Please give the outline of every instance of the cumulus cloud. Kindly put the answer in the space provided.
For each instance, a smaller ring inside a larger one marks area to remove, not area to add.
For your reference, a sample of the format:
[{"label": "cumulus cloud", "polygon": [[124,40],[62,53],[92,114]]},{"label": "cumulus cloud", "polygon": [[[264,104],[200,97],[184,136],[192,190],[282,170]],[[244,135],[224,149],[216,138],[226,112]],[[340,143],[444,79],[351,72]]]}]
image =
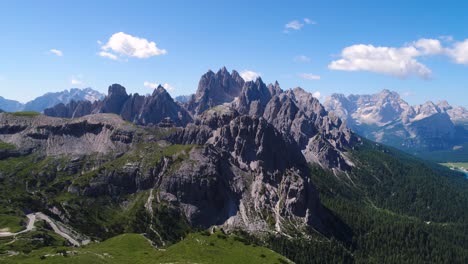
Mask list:
[{"label": "cumulus cloud", "polygon": [[315,91],[316,92],[312,93],[312,96],[318,99],[320,99],[321,95],[320,91]]},{"label": "cumulus cloud", "polygon": [[465,41],[454,43],[454,44],[452,48],[448,49],[447,53],[448,55],[455,63],[460,64],[468,65],[468,39],[463,40]]},{"label": "cumulus cloud", "polygon": [[439,39],[427,39],[423,38],[401,47],[392,47],[378,46],[359,44],[347,47],[342,50],[340,59],[331,62],[327,67],[332,70],[355,71],[367,71],[389,75],[401,78],[406,78],[412,76],[416,76],[425,79],[431,78],[431,70],[425,65],[418,60],[420,57],[438,55],[446,56],[451,59],[454,63],[468,65],[468,39],[460,42],[454,42],[451,36],[440,37],[445,39],[446,43],[448,40],[450,46],[444,47]]},{"label": "cumulus cloud", "polygon": [[63,56],[63,52],[61,50],[55,49],[50,49],[49,51],[50,53],[55,55],[61,57]]},{"label": "cumulus cloud", "polygon": [[294,56],[294,61],[297,62],[310,62],[311,60],[310,58],[304,55],[299,55],[295,57]]},{"label": "cumulus cloud", "polygon": [[441,44],[439,40],[435,39],[419,39],[413,43],[414,47],[418,48],[420,51],[422,56],[423,55],[435,55],[444,53],[444,49]]},{"label": "cumulus cloud", "polygon": [[105,57],[116,60],[119,57],[131,57],[138,58],[142,59],[166,54],[168,52],[164,49],[159,49],[155,42],[142,38],[136,37],[122,32],[114,33],[105,44],[101,46],[101,52],[98,52],[99,56]]},{"label": "cumulus cloud", "polygon": [[329,69],[335,70],[352,71],[367,71],[395,76],[401,78],[406,78],[412,75],[427,79],[431,76],[431,71],[428,67],[416,60],[416,58],[423,55],[428,55],[436,49],[433,44],[427,41],[423,41],[399,48],[389,47],[378,47],[371,45],[367,45],[361,44],[349,46],[342,50],[341,55],[341,59],[333,61],[328,65]]},{"label": "cumulus cloud", "polygon": [[318,75],[317,75],[310,73],[302,73],[298,75],[300,76],[299,77],[303,78],[301,79],[310,80],[319,80],[322,78]]},{"label": "cumulus cloud", "polygon": [[259,76],[260,78],[260,74],[256,72],[248,70],[247,70],[240,72],[241,77],[246,81],[255,81]]}]

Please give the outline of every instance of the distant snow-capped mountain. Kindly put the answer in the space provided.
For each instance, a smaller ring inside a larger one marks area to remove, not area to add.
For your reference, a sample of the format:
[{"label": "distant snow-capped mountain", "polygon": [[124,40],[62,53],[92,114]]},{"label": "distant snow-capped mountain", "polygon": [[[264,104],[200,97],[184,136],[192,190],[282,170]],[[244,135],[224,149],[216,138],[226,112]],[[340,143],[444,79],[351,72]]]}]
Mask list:
[{"label": "distant snow-capped mountain", "polygon": [[327,111],[333,112],[339,117],[347,120],[348,126],[358,133],[373,140],[403,149],[412,150],[431,150],[446,149],[452,147],[456,144],[466,140],[466,131],[460,133],[460,129],[455,128],[457,123],[468,121],[468,111],[462,107],[453,107],[445,101],[437,103],[429,102],[419,105],[412,106],[403,100],[398,93],[387,90],[383,90],[382,92],[371,95],[352,95],[346,96],[342,94],[334,94],[325,100],[324,105]]},{"label": "distant snow-capped mountain", "polygon": [[104,98],[104,94],[101,93],[90,88],[81,89],[77,88],[72,88],[72,89],[59,92],[47,93],[35,99],[24,104],[17,101],[6,99],[0,96],[0,109],[8,112],[27,111],[34,111],[41,112],[45,109],[56,105],[60,103],[68,104],[71,101],[87,101],[94,102],[100,100]]}]

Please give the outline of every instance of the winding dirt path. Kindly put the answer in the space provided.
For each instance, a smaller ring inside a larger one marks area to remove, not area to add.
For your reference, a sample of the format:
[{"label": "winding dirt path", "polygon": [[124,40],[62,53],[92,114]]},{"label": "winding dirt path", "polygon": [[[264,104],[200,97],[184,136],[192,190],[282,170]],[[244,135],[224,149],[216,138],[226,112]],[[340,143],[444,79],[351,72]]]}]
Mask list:
[{"label": "winding dirt path", "polygon": [[46,222],[52,228],[54,232],[64,238],[68,241],[74,246],[80,246],[81,244],[76,240],[69,235],[61,231],[54,221],[51,219],[46,215],[40,212],[35,212],[37,213],[27,214],[28,222],[26,229],[15,233],[7,232],[0,232],[0,237],[8,237],[15,236],[31,231],[35,228],[35,222],[38,220],[42,220]]}]

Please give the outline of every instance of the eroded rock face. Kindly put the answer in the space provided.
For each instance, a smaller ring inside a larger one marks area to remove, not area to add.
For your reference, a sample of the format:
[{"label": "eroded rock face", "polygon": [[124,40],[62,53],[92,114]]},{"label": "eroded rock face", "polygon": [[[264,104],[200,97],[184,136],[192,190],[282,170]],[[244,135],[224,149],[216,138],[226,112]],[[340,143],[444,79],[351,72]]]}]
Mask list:
[{"label": "eroded rock face", "polygon": [[181,208],[191,225],[205,228],[219,224],[228,230],[238,228],[251,232],[259,232],[274,231],[284,233],[292,231],[292,227],[302,229],[310,225],[319,230],[326,230],[326,220],[329,216],[322,208],[318,197],[318,193],[309,178],[307,164],[300,150],[292,139],[286,137],[261,117],[252,117],[244,115],[234,118],[229,123],[218,127],[207,140],[207,135],[197,135],[189,137],[191,131],[202,131],[207,125],[191,126],[175,133],[179,135],[172,139],[201,144],[186,152],[180,152],[168,157],[162,157],[154,166],[146,167],[140,162],[124,164],[124,168],[100,171],[86,186],[70,188],[73,192],[91,196],[104,195],[119,195],[153,187],[156,191],[156,200]]},{"label": "eroded rock face", "polygon": [[223,68],[216,73],[209,71],[201,77],[196,94],[187,102],[187,109],[194,115],[198,115],[212,107],[233,101],[235,97],[239,96],[241,90],[244,84],[244,80],[240,76],[237,71],[233,71],[230,74],[224,66]]},{"label": "eroded rock face", "polygon": [[267,86],[262,80],[261,78],[257,78],[256,81],[250,81],[245,83],[237,100],[233,102],[233,107],[238,110],[239,113],[244,114],[256,116],[262,116],[265,108],[268,103],[273,96],[282,92],[277,83],[276,82],[275,86],[271,85]]},{"label": "eroded rock face", "polygon": [[128,95],[124,87],[116,83],[109,87],[108,96],[101,101],[97,101],[93,103],[86,101],[77,102],[73,101],[66,105],[62,104],[56,105],[55,107],[44,110],[44,114],[50,116],[57,117],[76,118],[91,114],[102,113],[113,113],[119,115],[126,120],[137,124],[146,125],[157,125],[162,122],[167,122],[168,119],[177,126],[184,126],[193,121],[190,114],[182,107],[172,99],[165,89],[161,86],[154,90],[152,96],[142,96],[138,94]]},{"label": "eroded rock face", "polygon": [[[69,191],[79,195],[94,196],[109,195],[113,197],[153,189],[158,201],[180,209],[193,226],[207,227],[220,224],[227,229],[238,228],[254,232],[273,231],[287,233],[311,226],[317,230],[325,230],[330,217],[321,206],[317,191],[310,179],[308,163],[318,164],[326,169],[349,170],[353,165],[347,158],[347,151],[351,148],[356,138],[338,117],[327,112],[315,97],[299,88],[282,92],[278,83],[267,85],[259,78],[255,81],[244,82],[237,72],[230,73],[224,68],[216,73],[210,71],[201,78],[197,93],[184,105],[177,104],[161,86],[151,96],[127,95],[122,86],[111,86],[108,97],[91,105],[90,113],[112,111],[126,120],[143,125],[155,124],[151,129],[163,129],[153,136],[165,140],[163,145],[190,145],[190,151],[179,151],[162,157],[163,149],[136,151],[140,155],[117,167],[105,167],[93,172],[94,177],[82,185],[74,184],[68,187]],[[106,124],[101,127],[94,124],[90,127],[88,118],[96,116],[92,114],[84,118],[88,123],[72,124],[86,133],[71,136],[82,139],[105,133],[110,142],[117,142],[132,151],[135,145],[140,145],[133,132]],[[64,116],[76,115],[79,104],[54,107],[54,111]],[[54,130],[58,138],[67,135],[67,126]],[[22,131],[23,127],[3,127],[2,129]],[[149,164],[142,160],[153,155],[155,159]],[[36,140],[45,140],[44,133],[39,133]],[[72,119],[73,123],[84,119]],[[138,131],[142,128],[131,126]]]},{"label": "eroded rock face", "polygon": [[[167,184],[163,184],[167,198],[182,201],[185,205],[187,216],[195,222],[205,219],[210,221],[200,223],[222,225],[227,228],[240,228],[250,231],[258,231],[275,230],[279,232],[286,232],[287,228],[285,224],[288,220],[302,227],[310,225],[320,229],[326,225],[322,222],[324,218],[317,192],[308,176],[306,162],[299,149],[292,139],[286,137],[264,119],[260,117],[244,116],[235,117],[227,124],[216,129],[211,138],[207,140],[205,147],[194,149],[190,154],[190,159],[182,164]],[[184,187],[177,185],[177,188],[172,187],[174,179],[184,178],[183,182],[191,182],[198,181],[202,188]],[[203,204],[210,199],[209,206]],[[196,194],[185,197],[187,193],[192,194]],[[182,193],[179,188],[185,188]]]},{"label": "eroded rock face", "polygon": [[0,140],[14,145],[18,151],[29,154],[33,151],[42,153],[49,156],[66,155],[85,155],[95,153],[109,153],[115,151],[124,151],[133,140],[134,129],[117,116],[107,114],[93,115],[71,120],[58,119],[40,115],[35,117],[21,116],[17,116],[13,114],[4,113],[0,115]]}]

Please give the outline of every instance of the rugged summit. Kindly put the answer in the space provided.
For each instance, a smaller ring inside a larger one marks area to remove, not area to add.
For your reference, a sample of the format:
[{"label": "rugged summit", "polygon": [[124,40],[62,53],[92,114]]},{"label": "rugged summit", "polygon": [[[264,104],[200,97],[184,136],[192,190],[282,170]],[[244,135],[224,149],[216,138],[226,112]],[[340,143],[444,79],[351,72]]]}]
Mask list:
[{"label": "rugged summit", "polygon": [[[321,206],[317,191],[309,179],[307,163],[293,139],[285,137],[262,117],[238,116],[225,123],[218,123],[205,142],[197,145],[187,145],[170,136],[173,146],[155,135],[171,131],[164,128],[154,128],[161,132],[146,131],[132,125],[113,114],[95,114],[69,120],[44,116],[24,116],[2,113],[0,117],[0,141],[13,145],[16,152],[0,152],[0,158],[35,155],[65,159],[70,174],[84,171],[88,178],[88,182],[74,180],[62,187],[72,194],[88,197],[108,195],[114,198],[144,190],[153,189],[159,204],[167,204],[180,211],[192,226],[207,228],[214,225],[220,225],[228,229],[240,228],[250,232],[264,232],[272,230],[281,233],[297,232],[296,228],[305,229],[309,226],[327,233],[327,219],[333,219]],[[110,157],[111,164],[119,164],[117,160],[126,160],[122,165],[102,165],[84,162],[91,155],[99,155],[102,163]],[[174,154],[161,156],[161,152]],[[154,93],[164,93],[160,88]],[[120,153],[115,161],[114,153]],[[177,146],[186,146],[179,151]],[[141,148],[142,144],[150,146]]]},{"label": "rugged summit", "polygon": [[[177,104],[161,86],[150,95],[128,94],[125,88],[117,84],[110,86],[108,97],[93,103],[84,101],[61,104],[44,112],[69,118],[45,116],[37,113],[0,113],[0,215],[24,217],[23,212],[43,212],[62,227],[67,226],[93,240],[101,240],[125,233],[141,233],[157,247],[179,242],[190,233],[203,229],[201,236],[230,244],[229,235],[246,244],[260,242],[290,257],[298,263],[344,263],[381,261],[390,247],[404,251],[393,252],[391,260],[410,259],[421,249],[421,237],[425,238],[423,250],[415,259],[432,260],[432,255],[423,252],[447,252],[447,263],[463,263],[465,232],[459,228],[468,220],[466,182],[463,174],[412,157],[355,135],[336,113],[327,111],[313,95],[300,88],[283,91],[277,83],[266,85],[261,78],[247,82],[236,82],[236,74],[223,69],[216,74],[209,72],[203,76],[197,93],[199,100],[192,100],[192,110],[186,108],[191,104]],[[437,118],[447,120],[448,104],[427,104],[407,109],[390,91],[381,97],[361,99],[369,106],[369,118],[387,127],[392,126],[389,116],[406,115],[404,131],[433,138],[432,122]],[[37,226],[33,239],[20,236],[2,244],[1,253],[23,243],[36,247],[63,246],[63,242],[54,240],[47,231]],[[217,247],[219,243],[201,244],[198,240],[197,247]],[[371,107],[370,102],[378,102],[383,107]],[[421,144],[415,139],[405,144]]]},{"label": "rugged summit", "polygon": [[244,80],[240,76],[238,72],[234,70],[230,74],[225,67],[222,67],[216,74],[210,70],[201,77],[196,94],[191,97],[187,104],[187,109],[195,115],[197,115],[210,108],[221,104],[231,102],[234,98],[238,96],[244,84]]},{"label": "rugged summit", "polygon": [[174,125],[183,126],[192,121],[190,114],[182,107],[172,99],[165,89],[161,86],[155,89],[152,95],[148,96],[142,96],[138,94],[127,94],[126,89],[122,86],[118,84],[114,84],[109,87],[107,96],[101,101],[97,101],[93,103],[85,101],[81,101],[77,102],[73,101],[68,104],[59,104],[51,108],[45,110],[44,114],[49,116],[58,117],[75,118],[91,114],[104,113],[113,113],[122,116],[123,119],[137,124],[148,125],[156,125],[162,122],[167,122],[168,118]]},{"label": "rugged summit", "polygon": [[[225,67],[214,74],[211,70],[201,77],[196,94],[184,105],[177,104],[160,85],[151,96],[128,95],[124,87],[117,84],[110,86],[108,96],[98,102],[72,102],[67,105],[61,104],[44,112],[48,115],[70,117],[87,116],[73,120],[82,120],[100,113],[114,113],[126,120],[140,125],[159,124],[161,130],[167,129],[161,125],[163,120],[170,119],[178,128],[156,133],[173,146],[193,146],[171,157],[157,158],[157,164],[148,164],[144,161],[168,144],[161,141],[153,149],[145,149],[141,162],[135,162],[117,170],[104,169],[97,172],[88,185],[70,185],[69,190],[76,194],[92,196],[126,194],[152,188],[156,190],[155,199],[170,204],[182,212],[191,225],[206,227],[213,225],[221,225],[228,229],[240,228],[252,232],[262,232],[270,230],[281,233],[293,232],[296,228],[305,229],[309,226],[327,233],[329,221],[336,221],[322,209],[316,189],[310,181],[308,164],[314,164],[337,172],[350,170],[353,165],[347,154],[358,140],[336,116],[329,114],[311,94],[300,88],[284,92],[277,83],[266,85],[261,78],[246,83],[235,70],[230,74]],[[139,153],[133,146],[141,144],[133,138],[126,143],[129,150],[123,157]],[[193,114],[194,119],[190,118],[189,111]]]},{"label": "rugged summit", "polygon": [[222,68],[216,73],[209,71],[201,77],[196,94],[186,103],[181,105],[175,102],[161,86],[157,88],[151,96],[128,95],[122,86],[115,84],[109,87],[109,94],[104,100],[93,103],[85,102],[72,102],[65,106],[61,104],[45,111],[45,115],[61,117],[78,117],[95,113],[114,113],[120,115],[126,120],[142,125],[157,124],[169,127],[171,122],[180,127],[184,127],[191,123],[186,129],[173,136],[182,140],[184,144],[205,143],[208,137],[213,134],[213,130],[228,123],[233,119],[242,115],[262,117],[286,137],[291,137],[302,152],[308,162],[312,162],[326,168],[342,170],[347,170],[352,166],[347,157],[347,152],[357,140],[337,116],[328,114],[316,98],[301,88],[297,88],[284,92],[278,82],[266,85],[260,77],[253,81],[245,82],[235,70],[230,74],[226,68]]},{"label": "rugged summit", "polygon": [[394,146],[401,149],[415,151],[448,149],[461,142],[466,138],[457,131],[454,122],[460,121],[464,119],[464,108],[459,107],[455,109],[446,102],[441,102],[437,104],[431,102],[427,102],[421,105],[411,106],[400,97],[398,93],[387,90],[381,92],[373,95],[355,95],[345,96],[341,94],[335,94],[328,98],[324,103],[326,110],[334,113],[342,119],[347,121],[349,127],[358,133],[373,140]]}]

